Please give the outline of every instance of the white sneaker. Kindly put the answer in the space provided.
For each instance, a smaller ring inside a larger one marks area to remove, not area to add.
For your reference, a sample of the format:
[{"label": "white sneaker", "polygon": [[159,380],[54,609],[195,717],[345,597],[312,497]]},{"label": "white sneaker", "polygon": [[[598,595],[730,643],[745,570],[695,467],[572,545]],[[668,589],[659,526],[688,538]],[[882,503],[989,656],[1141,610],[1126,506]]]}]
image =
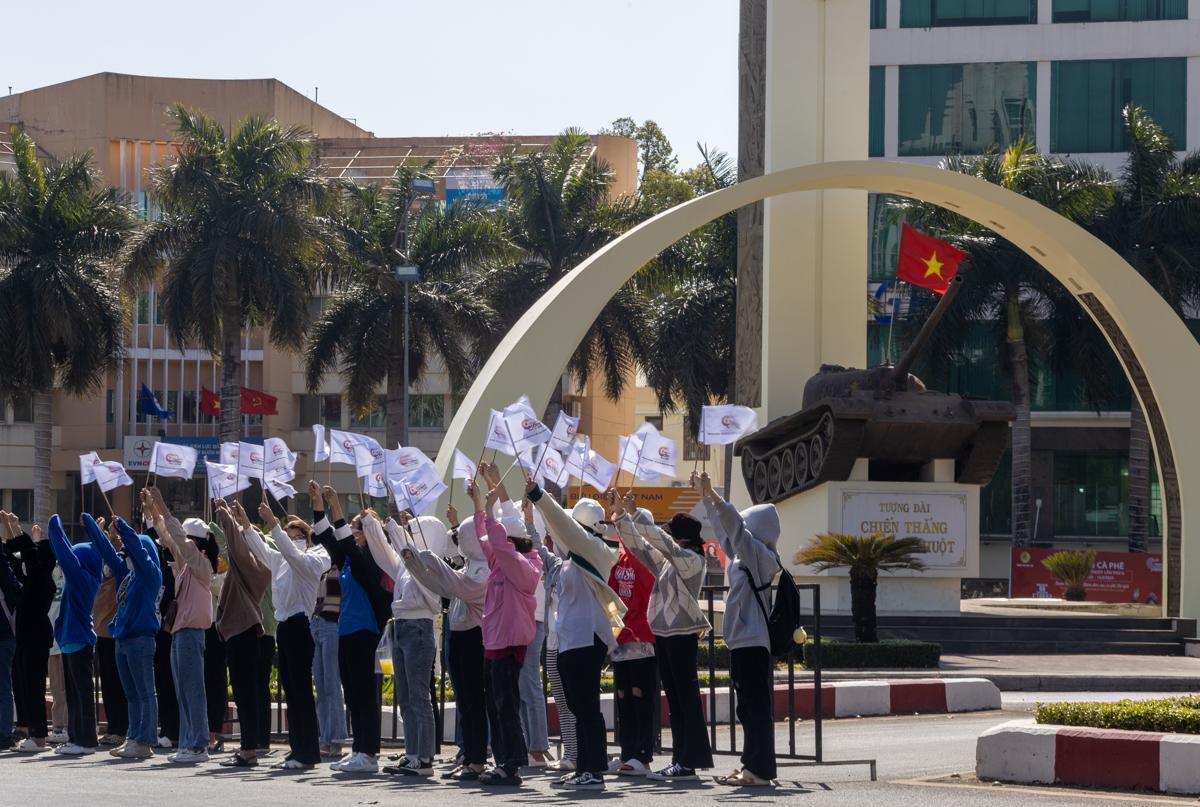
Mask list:
[{"label": "white sneaker", "polygon": [[633,777],[644,777],[649,773],[649,769],[647,765],[639,760],[635,759],[631,759],[621,764],[615,772],[619,775]]},{"label": "white sneaker", "polygon": [[363,753],[352,753],[349,760],[344,762],[332,763],[331,768],[337,771],[345,773],[372,774],[377,773],[379,769],[377,759]]},{"label": "white sneaker", "polygon": [[178,764],[197,764],[209,761],[209,756],[206,751],[200,751],[184,749],[168,756],[168,761]]},{"label": "white sneaker", "polygon": [[624,763],[618,758],[614,758],[609,761],[607,769],[608,773],[616,774]]},{"label": "white sneaker", "polygon": [[302,771],[312,769],[314,765],[301,762],[295,759],[290,758],[282,761],[272,766],[275,769],[287,771]]},{"label": "white sneaker", "polygon": [[157,747],[166,749],[173,747],[171,740],[167,737],[159,736],[156,743]]},{"label": "white sneaker", "polygon": [[341,770],[341,766],[347,764],[355,757],[357,752],[350,752],[345,754],[342,758],[330,764],[330,768],[334,770]]},{"label": "white sneaker", "polygon": [[131,740],[121,747],[110,752],[112,756],[125,759],[134,759],[141,760],[151,758],[155,756],[153,748],[151,746]]},{"label": "white sneaker", "polygon": [[15,752],[26,753],[38,753],[49,750],[48,746],[40,745],[32,738],[26,738],[14,747]]},{"label": "white sneaker", "polygon": [[69,740],[69,736],[67,732],[62,730],[53,730],[48,732],[47,741],[54,744],[66,744]]},{"label": "white sneaker", "polygon": [[55,749],[55,753],[70,756],[82,756],[96,753],[96,748],[87,748],[74,743],[66,743]]}]

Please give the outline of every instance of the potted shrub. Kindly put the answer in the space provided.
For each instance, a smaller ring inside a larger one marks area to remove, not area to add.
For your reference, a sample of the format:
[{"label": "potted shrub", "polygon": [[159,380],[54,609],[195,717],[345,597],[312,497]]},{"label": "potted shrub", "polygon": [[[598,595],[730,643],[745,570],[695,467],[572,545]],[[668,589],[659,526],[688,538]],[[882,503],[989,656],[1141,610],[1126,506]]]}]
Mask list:
[{"label": "potted shrub", "polygon": [[1064,599],[1070,601],[1084,601],[1086,597],[1085,583],[1095,565],[1097,554],[1095,550],[1062,550],[1043,559],[1042,563],[1045,568],[1066,584]]}]

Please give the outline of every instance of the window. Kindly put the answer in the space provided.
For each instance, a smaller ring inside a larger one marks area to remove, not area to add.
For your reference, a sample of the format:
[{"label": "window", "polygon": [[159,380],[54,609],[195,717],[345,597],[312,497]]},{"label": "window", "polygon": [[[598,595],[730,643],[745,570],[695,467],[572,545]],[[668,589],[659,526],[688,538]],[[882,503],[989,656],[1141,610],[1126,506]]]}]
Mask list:
[{"label": "window", "polygon": [[[899,240],[901,231],[898,211],[889,204],[890,196],[885,194],[869,194],[868,199],[868,251],[868,280],[872,282],[885,282],[894,281],[898,262]],[[889,313],[885,310],[878,312],[885,316]]]},{"label": "window", "polygon": [[106,423],[111,424],[114,420],[115,401],[114,399],[115,391],[111,389],[106,391]]},{"label": "window", "polygon": [[1053,62],[1052,66],[1051,151],[1058,153],[1123,152],[1128,146],[1122,122],[1122,111],[1129,103],[1143,107],[1164,130],[1177,148],[1184,148],[1186,124],[1186,64],[1183,58],[1134,60]]},{"label": "window", "polygon": [[445,424],[445,396],[440,394],[410,394],[409,401],[408,424],[410,428],[419,428],[442,429]]},{"label": "window", "polygon": [[154,305],[153,319],[151,319],[150,303],[151,291],[145,291],[139,293],[137,301],[137,323],[147,325],[155,325],[164,323],[162,313],[163,307],[162,296],[154,294]]},{"label": "window", "polygon": [[1128,456],[1123,451],[1099,451],[1079,452],[1059,451],[1054,454],[1054,528],[1056,536],[1105,537],[1121,537],[1128,535]]},{"label": "window", "polygon": [[1187,0],[1053,0],[1052,21],[1055,23],[1187,19]]},{"label": "window", "polygon": [[23,396],[17,396],[11,399],[14,423],[29,423],[33,422],[33,396],[25,395]]},{"label": "window", "polygon": [[10,491],[11,499],[11,506],[10,511],[17,515],[22,522],[26,522],[30,521],[32,517],[33,497],[33,491],[30,489],[15,489]]},{"label": "window", "polygon": [[900,27],[927,27],[989,25],[1031,24],[1037,22],[1037,0],[902,0]]},{"label": "window", "polygon": [[652,425],[661,432],[663,428],[663,417],[660,415],[656,415],[652,416],[645,416],[644,421]]},{"label": "window", "polygon": [[949,153],[980,154],[995,146],[1006,147],[1023,136],[1032,144],[1035,130],[1036,86],[1036,64],[1031,63],[984,63],[961,65],[931,65],[901,66],[899,76],[899,156],[942,156]]},{"label": "window", "polygon": [[870,27],[873,29],[882,29],[886,28],[886,20],[887,0],[870,0],[871,4],[870,9]]},{"label": "window", "polygon": [[885,86],[885,68],[881,66],[870,66],[869,101],[869,142],[868,157],[884,157],[884,122]]},{"label": "window", "polygon": [[353,427],[371,429],[380,429],[384,428],[385,422],[385,416],[386,400],[385,396],[376,396],[376,400],[370,412],[363,416],[358,413],[352,413],[351,426]]},{"label": "window", "polygon": [[328,427],[341,428],[341,396],[336,394],[326,394],[324,395],[309,395],[299,396],[299,427],[306,427],[316,424],[320,424]]}]

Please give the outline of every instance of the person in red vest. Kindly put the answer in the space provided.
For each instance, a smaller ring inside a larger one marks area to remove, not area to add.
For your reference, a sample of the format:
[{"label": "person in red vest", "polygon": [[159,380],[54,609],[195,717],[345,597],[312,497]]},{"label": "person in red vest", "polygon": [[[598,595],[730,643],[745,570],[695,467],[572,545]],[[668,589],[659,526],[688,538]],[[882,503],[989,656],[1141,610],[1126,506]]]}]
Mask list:
[{"label": "person in red vest", "polygon": [[[655,637],[649,625],[647,614],[650,596],[655,580],[654,575],[622,543],[616,563],[609,574],[609,584],[626,606],[623,629],[617,637],[617,647],[611,652],[621,755],[610,762],[608,772],[626,776],[646,776],[650,769],[653,746],[653,711],[657,703]],[[605,497],[611,523],[622,507],[616,490],[609,490]]]}]

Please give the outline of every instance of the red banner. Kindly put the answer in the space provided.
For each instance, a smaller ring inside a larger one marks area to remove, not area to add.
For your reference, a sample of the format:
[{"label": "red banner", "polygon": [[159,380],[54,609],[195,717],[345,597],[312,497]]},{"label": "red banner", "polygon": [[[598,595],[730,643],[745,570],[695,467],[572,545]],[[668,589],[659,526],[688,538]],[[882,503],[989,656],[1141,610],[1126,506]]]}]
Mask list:
[{"label": "red banner", "polygon": [[[1098,552],[1095,566],[1085,585],[1088,601],[1099,602],[1160,604],[1162,599],[1162,556],[1157,554],[1118,552]],[[1066,586],[1042,565],[1042,560],[1059,550],[1053,549],[1013,548],[1011,558],[1010,596],[1014,598],[1061,598]]]}]

